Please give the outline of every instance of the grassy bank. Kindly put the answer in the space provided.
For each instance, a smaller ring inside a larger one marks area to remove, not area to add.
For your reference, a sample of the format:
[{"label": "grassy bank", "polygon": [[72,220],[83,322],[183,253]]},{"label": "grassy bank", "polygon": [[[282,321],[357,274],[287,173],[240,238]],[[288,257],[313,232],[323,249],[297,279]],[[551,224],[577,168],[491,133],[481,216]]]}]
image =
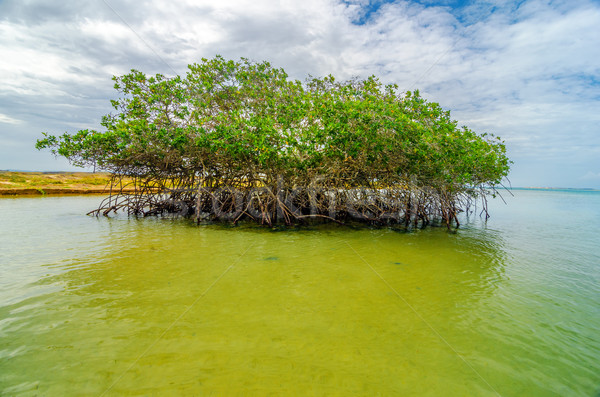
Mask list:
[{"label": "grassy bank", "polygon": [[49,194],[79,194],[102,193],[107,191],[110,178],[110,174],[106,173],[74,172],[22,172],[0,171],[0,195],[26,195]]}]

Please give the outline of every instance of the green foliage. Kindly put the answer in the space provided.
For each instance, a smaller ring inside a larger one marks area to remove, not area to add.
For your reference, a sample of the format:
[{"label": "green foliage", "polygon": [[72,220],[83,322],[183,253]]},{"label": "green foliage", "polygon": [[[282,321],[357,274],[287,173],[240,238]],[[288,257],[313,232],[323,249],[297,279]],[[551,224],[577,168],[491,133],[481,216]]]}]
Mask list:
[{"label": "green foliage", "polygon": [[315,181],[330,188],[410,186],[455,194],[469,192],[476,188],[498,185],[508,173],[510,162],[507,157],[504,143],[491,135],[479,135],[465,127],[460,128],[438,104],[426,101],[417,91],[400,94],[397,85],[384,85],[374,76],[364,80],[338,81],[332,76],[308,79],[305,84],[291,80],[283,70],[274,68],[267,62],[255,63],[245,59],[236,62],[219,56],[191,65],[185,77],[148,76],[135,70],[124,76],[114,77],[115,87],[123,96],[111,102],[116,113],[104,116],[101,123],[104,131],[86,130],[60,136],[46,135],[36,143],[38,149],[50,148],[54,154],[64,156],[77,166],[92,166],[118,174],[134,176],[181,175],[216,180],[222,185],[232,185],[240,181],[250,185],[268,185],[283,177],[289,186],[307,186]]}]

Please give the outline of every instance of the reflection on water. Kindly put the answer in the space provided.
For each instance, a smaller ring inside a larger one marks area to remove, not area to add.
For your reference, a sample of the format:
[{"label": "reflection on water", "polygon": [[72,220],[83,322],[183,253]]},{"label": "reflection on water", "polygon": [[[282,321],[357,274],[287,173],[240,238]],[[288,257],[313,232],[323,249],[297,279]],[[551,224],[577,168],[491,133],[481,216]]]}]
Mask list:
[{"label": "reflection on water", "polygon": [[277,231],[248,227],[197,226],[184,220],[90,218],[84,215],[99,199],[91,197],[0,199],[3,236],[0,257],[0,389],[9,395],[22,394],[60,395],[69,394],[116,395],[182,394],[247,395],[284,394],[313,395],[593,395],[600,385],[598,358],[600,352],[599,249],[594,242],[598,229],[562,227],[555,217],[567,216],[582,223],[600,215],[599,196],[569,197],[539,192],[518,192],[508,207],[498,206],[487,224],[475,217],[455,235],[438,228],[404,234],[389,230],[355,230],[333,226]]}]

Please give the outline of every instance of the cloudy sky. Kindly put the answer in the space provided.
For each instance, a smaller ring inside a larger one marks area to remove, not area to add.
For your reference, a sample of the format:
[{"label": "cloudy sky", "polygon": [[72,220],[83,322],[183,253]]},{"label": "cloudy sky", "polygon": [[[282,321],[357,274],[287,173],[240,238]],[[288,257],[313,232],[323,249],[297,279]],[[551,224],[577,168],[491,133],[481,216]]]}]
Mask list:
[{"label": "cloudy sky", "polygon": [[39,170],[75,170],[64,160],[33,148],[42,131],[61,133],[99,127],[100,117],[111,111],[109,100],[116,97],[110,76],[123,74],[134,68],[148,73],[185,74],[187,64],[219,54],[232,59],[246,57],[256,61],[267,60],[297,79],[332,74],[339,78],[379,76],[384,83],[397,83],[402,90],[419,89],[424,97],[451,111],[454,119],[476,131],[493,133],[504,138],[514,164],[510,177],[513,186],[600,187],[600,3],[596,0],[541,1],[370,0],[88,0],[0,0],[0,169]]}]

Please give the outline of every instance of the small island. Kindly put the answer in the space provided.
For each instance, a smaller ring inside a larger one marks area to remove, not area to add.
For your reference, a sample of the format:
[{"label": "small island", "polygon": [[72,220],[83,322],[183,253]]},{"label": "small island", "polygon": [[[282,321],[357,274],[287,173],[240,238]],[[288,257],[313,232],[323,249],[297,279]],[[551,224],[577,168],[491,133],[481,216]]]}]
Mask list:
[{"label": "small island", "polygon": [[121,97],[111,102],[116,112],[103,116],[101,131],[87,129],[58,136],[46,133],[35,146],[65,157],[76,166],[93,167],[111,174],[110,194],[93,213],[106,215],[121,210],[140,216],[172,214],[194,216],[197,221],[228,221],[250,220],[269,226],[280,223],[288,225],[311,221],[360,222],[375,225],[396,224],[415,227],[438,223],[458,227],[458,215],[481,199],[483,212],[487,216],[486,196],[496,194],[511,166],[503,140],[492,135],[476,133],[466,127],[460,127],[439,104],[426,101],[417,91],[400,92],[397,85],[384,85],[375,77],[338,81],[332,75],[322,78],[309,77],[304,83],[289,79],[284,70],[272,67],[268,62],[234,61],[218,57],[190,65],[186,77],[147,76],[138,70],[113,79]]}]

